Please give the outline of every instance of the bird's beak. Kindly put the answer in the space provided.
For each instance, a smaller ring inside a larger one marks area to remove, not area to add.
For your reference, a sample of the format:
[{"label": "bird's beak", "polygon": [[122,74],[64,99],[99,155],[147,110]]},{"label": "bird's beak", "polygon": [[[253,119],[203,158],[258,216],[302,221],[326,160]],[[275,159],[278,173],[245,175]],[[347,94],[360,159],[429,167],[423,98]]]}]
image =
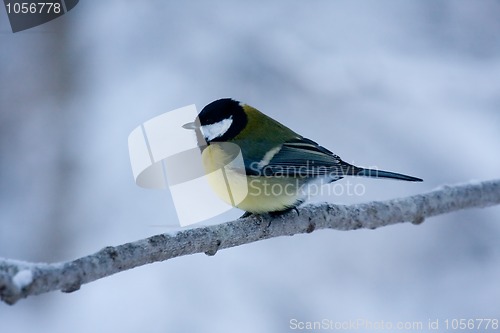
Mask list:
[{"label": "bird's beak", "polygon": [[181,126],[185,129],[192,130],[198,129],[196,128],[200,127],[194,122],[189,122],[191,123],[187,123]]}]

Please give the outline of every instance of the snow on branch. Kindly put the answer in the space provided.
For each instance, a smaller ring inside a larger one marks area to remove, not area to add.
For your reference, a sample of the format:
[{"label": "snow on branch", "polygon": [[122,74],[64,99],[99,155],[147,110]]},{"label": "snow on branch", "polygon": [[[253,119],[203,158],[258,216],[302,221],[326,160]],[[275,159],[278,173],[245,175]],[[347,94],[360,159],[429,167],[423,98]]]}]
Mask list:
[{"label": "snow on branch", "polygon": [[221,224],[179,231],[175,234],[161,234],[134,242],[113,247],[109,246],[93,254],[71,261],[50,264],[42,263],[32,263],[0,258],[0,299],[9,304],[13,304],[20,299],[56,290],[71,292],[78,290],[84,284],[126,270],[139,266],[190,254],[201,253],[214,256],[218,250],[237,246],[275,237],[311,232],[318,229],[353,230],[363,228],[372,229],[403,222],[419,224],[429,217],[468,208],[493,206],[500,203],[500,180],[452,186],[446,186],[428,193],[385,201],[378,201],[346,206],[327,203],[316,205],[306,205],[282,215],[274,216],[267,215],[253,216]]}]

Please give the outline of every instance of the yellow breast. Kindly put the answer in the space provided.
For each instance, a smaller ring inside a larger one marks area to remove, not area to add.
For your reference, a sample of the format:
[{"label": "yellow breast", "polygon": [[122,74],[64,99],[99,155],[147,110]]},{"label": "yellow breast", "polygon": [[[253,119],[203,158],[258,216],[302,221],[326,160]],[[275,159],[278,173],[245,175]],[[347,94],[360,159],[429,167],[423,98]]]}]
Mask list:
[{"label": "yellow breast", "polygon": [[[268,212],[281,211],[294,206],[299,202],[302,196],[300,190],[305,180],[299,178],[287,177],[250,176],[246,175],[242,157],[238,158],[239,149],[236,145],[225,143],[212,144],[204,149],[202,156],[202,160],[207,176],[208,183],[217,195],[224,201],[233,206],[251,213],[263,213]],[[232,145],[237,147],[228,146]]]}]

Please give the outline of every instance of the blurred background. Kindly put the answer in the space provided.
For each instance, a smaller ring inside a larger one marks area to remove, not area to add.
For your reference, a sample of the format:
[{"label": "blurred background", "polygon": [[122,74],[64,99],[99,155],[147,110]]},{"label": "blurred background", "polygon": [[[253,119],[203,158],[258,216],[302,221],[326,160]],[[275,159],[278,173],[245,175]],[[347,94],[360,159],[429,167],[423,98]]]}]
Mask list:
[{"label": "blurred background", "polygon": [[[99,249],[174,230],[176,216],[168,191],[144,190],[134,184],[128,156],[127,137],[136,126],[157,115],[193,103],[199,108],[220,97],[231,97],[250,104],[335,152],[348,162],[409,174],[426,180],[421,184],[367,179],[349,179],[350,184],[364,186],[363,196],[346,193],[314,199],[345,204],[400,197],[430,191],[442,185],[499,178],[500,167],[500,0],[367,1],[277,1],[260,4],[229,1],[106,1],[82,1],[65,16],[36,28],[12,34],[5,10],[0,10],[0,257],[38,262],[66,261],[92,253]],[[344,232],[324,230],[310,234],[269,240],[221,251],[214,258],[199,254],[137,268],[85,285],[72,295],[55,292],[22,300],[14,306],[0,304],[1,332],[245,332],[289,332],[290,321],[351,320],[418,322],[439,319],[500,317],[500,207],[462,211],[429,219],[420,225],[404,224],[379,229]],[[209,223],[234,219],[243,212],[234,210]]]}]

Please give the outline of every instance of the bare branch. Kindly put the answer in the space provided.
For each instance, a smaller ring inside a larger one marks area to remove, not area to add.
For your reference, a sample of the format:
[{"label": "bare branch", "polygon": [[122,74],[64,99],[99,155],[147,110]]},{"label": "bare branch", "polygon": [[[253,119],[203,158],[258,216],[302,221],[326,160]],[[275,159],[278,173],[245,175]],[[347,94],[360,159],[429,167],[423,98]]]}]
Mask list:
[{"label": "bare branch", "polygon": [[9,304],[13,304],[22,298],[55,290],[70,292],[78,290],[81,285],[113,274],[139,266],[195,253],[205,253],[212,256],[220,249],[228,248],[280,236],[312,232],[317,229],[353,230],[363,228],[371,229],[403,222],[421,223],[428,217],[468,208],[493,206],[500,203],[500,180],[453,186],[446,186],[429,193],[385,201],[359,204],[347,206],[324,203],[319,205],[307,205],[282,215],[273,217],[268,215],[254,216],[222,224],[180,231],[173,235],[161,234],[137,241],[114,247],[107,247],[93,254],[72,261],[51,264],[22,262],[14,260],[0,259],[0,299]]}]

